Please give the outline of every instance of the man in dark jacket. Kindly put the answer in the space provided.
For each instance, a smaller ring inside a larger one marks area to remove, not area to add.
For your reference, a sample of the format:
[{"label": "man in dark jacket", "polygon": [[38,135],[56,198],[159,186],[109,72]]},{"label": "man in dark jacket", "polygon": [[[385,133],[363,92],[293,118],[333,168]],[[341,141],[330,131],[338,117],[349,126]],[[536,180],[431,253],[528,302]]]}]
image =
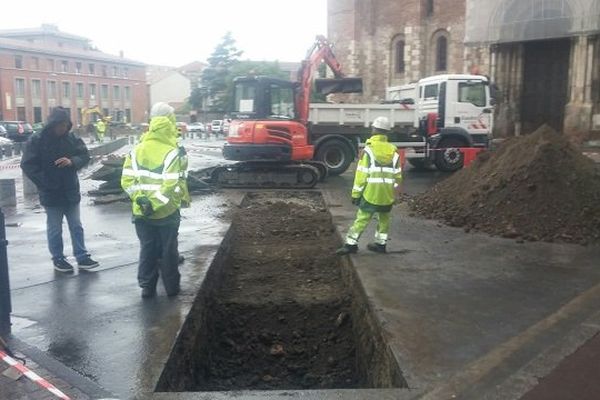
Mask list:
[{"label": "man in dark jacket", "polygon": [[65,258],[63,251],[62,228],[63,217],[66,217],[70,233],[74,254],[80,270],[86,270],[98,267],[98,263],[92,259],[86,249],[84,241],[84,232],[80,218],[80,189],[77,171],[86,165],[90,159],[89,153],[83,141],[71,132],[72,124],[68,110],[61,107],[55,107],[51,113],[43,130],[38,134],[33,135],[27,143],[21,162],[21,167],[25,174],[38,188],[41,205],[45,208],[47,216],[47,239],[55,270],[62,272],[73,272],[73,267]]}]

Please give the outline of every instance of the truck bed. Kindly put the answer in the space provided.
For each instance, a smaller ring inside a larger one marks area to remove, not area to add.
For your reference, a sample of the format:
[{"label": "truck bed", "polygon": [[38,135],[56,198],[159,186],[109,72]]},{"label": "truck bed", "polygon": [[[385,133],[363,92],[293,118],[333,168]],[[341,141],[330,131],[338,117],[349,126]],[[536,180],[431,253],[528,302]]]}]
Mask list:
[{"label": "truck bed", "polygon": [[310,103],[309,121],[313,124],[318,125],[336,125],[369,127],[372,121],[379,116],[383,116],[388,118],[393,126],[412,126],[415,116],[414,105],[404,104],[341,104],[319,103]]}]

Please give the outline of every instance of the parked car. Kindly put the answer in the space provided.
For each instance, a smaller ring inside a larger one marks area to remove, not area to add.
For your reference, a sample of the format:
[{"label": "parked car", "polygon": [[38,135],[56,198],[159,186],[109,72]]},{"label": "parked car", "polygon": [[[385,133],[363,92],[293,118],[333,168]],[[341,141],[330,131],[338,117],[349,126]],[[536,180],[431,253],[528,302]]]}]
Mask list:
[{"label": "parked car", "polygon": [[187,133],[188,129],[188,125],[184,122],[176,122],[177,129],[183,134]]},{"label": "parked car", "polygon": [[191,132],[198,133],[202,133],[206,131],[205,125],[203,123],[199,122],[195,122],[188,125],[188,131]]},{"label": "parked car", "polygon": [[227,119],[223,121],[222,130],[223,134],[226,136],[228,135],[229,131],[230,121],[232,120]]},{"label": "parked car", "polygon": [[216,135],[217,135],[223,132],[223,120],[213,120],[211,123],[211,132]]},{"label": "parked car", "polygon": [[3,127],[5,126],[0,125],[0,137],[6,138],[7,136],[7,132],[6,128]]},{"label": "parked car", "polygon": [[0,125],[4,127],[7,130],[6,137],[16,142],[22,142],[27,141],[34,132],[33,128],[30,124],[23,121],[0,121]]}]

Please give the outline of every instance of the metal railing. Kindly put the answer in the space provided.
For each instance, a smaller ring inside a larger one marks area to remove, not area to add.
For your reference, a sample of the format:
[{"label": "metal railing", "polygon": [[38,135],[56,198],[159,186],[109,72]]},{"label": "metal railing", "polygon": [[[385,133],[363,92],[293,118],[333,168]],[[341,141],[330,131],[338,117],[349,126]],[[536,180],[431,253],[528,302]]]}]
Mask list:
[{"label": "metal railing", "polygon": [[9,278],[7,252],[8,241],[6,239],[5,219],[1,207],[0,209],[0,335],[5,335],[10,333],[11,329],[10,315],[12,311]]}]

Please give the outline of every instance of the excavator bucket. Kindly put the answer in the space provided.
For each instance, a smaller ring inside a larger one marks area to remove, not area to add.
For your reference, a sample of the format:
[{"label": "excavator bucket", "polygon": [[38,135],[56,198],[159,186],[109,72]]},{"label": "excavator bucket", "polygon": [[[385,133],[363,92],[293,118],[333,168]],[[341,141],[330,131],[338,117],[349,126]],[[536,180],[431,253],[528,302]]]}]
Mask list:
[{"label": "excavator bucket", "polygon": [[363,86],[362,82],[362,78],[340,78],[336,79],[315,79],[315,88],[317,92],[326,95],[334,93],[362,93]]}]

